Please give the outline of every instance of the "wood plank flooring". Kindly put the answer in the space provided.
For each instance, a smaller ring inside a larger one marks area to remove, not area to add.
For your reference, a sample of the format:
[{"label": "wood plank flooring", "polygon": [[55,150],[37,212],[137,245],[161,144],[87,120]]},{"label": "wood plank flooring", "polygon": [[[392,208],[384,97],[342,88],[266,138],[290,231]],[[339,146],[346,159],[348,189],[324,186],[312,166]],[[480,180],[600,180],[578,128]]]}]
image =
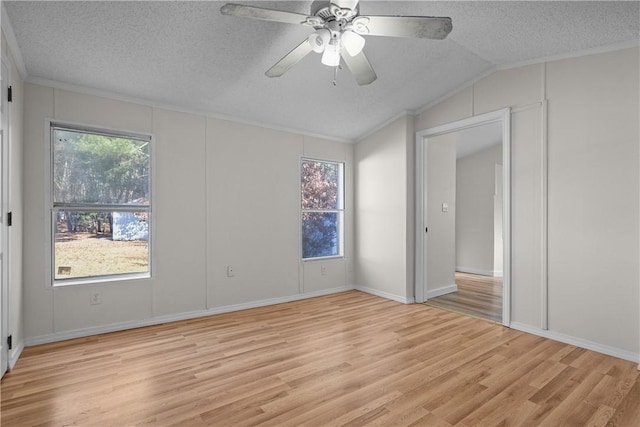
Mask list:
[{"label": "wood plank flooring", "polygon": [[462,313],[498,322],[502,322],[502,278],[457,272],[455,274],[455,280],[458,287],[458,291],[453,293],[447,294],[427,300],[426,304],[436,307],[448,309]]},{"label": "wood plank flooring", "polygon": [[377,426],[522,425],[639,426],[640,417],[640,373],[633,363],[513,330],[500,325],[419,304],[405,305],[355,291],[278,305],[26,348],[15,368],[1,382],[1,426],[132,426],[136,425],[223,426]]}]

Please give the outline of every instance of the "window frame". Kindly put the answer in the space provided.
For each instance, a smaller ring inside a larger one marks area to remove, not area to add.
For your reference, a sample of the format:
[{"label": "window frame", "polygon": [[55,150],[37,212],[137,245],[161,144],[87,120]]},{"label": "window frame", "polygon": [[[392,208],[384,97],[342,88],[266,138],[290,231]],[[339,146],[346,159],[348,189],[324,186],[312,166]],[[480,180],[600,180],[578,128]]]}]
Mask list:
[{"label": "window frame", "polygon": [[[301,157],[299,163],[299,171],[298,175],[299,185],[299,222],[298,224],[300,236],[299,242],[300,258],[302,262],[310,262],[345,258],[344,248],[345,248],[345,187],[345,175],[346,165],[344,161],[306,157]],[[334,209],[306,209],[302,207],[302,164],[305,162],[312,162],[334,164],[339,167],[338,198],[338,208]],[[303,215],[306,213],[337,213],[338,221],[337,220],[338,240],[338,254],[334,255],[308,257],[304,258],[303,241],[304,237],[303,232]]]},{"label": "window frame", "polygon": [[[45,205],[46,213],[45,217],[48,223],[47,243],[46,248],[48,253],[47,260],[48,282],[50,287],[56,287],[128,281],[142,279],[150,279],[153,275],[153,246],[154,224],[153,220],[154,156],[155,147],[153,135],[133,131],[117,130],[108,128],[56,120],[49,118],[46,122],[46,131],[48,142],[47,147],[48,153],[45,174],[47,192]],[[57,130],[76,132],[110,137],[132,139],[147,142],[149,147],[148,178],[148,205],[132,204],[85,203],[71,203],[55,202],[55,184],[54,175],[55,169],[54,140],[54,133]],[[142,212],[146,213],[148,225],[147,256],[148,267],[146,272],[136,272],[95,275],[91,276],[64,278],[56,278],[55,266],[56,220],[59,211],[84,212]]]}]

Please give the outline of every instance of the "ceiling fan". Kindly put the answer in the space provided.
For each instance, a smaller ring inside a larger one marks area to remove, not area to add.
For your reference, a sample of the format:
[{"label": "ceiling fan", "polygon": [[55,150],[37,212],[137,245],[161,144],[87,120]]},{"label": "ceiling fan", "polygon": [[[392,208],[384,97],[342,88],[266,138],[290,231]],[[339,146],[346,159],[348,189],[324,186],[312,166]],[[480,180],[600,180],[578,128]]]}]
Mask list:
[{"label": "ceiling fan", "polygon": [[358,0],[319,0],[312,3],[310,16],[290,12],[261,8],[231,3],[225,4],[221,9],[221,14],[239,17],[304,25],[315,28],[314,32],[286,55],[265,73],[268,77],[279,77],[300,61],[311,52],[322,53],[321,62],[326,65],[336,67],[336,73],[342,59],[359,85],[367,85],[375,81],[377,77],[363,50],[365,43],[363,35],[382,36],[409,37],[443,40],[452,31],[451,17],[399,16],[367,16],[359,15]]}]

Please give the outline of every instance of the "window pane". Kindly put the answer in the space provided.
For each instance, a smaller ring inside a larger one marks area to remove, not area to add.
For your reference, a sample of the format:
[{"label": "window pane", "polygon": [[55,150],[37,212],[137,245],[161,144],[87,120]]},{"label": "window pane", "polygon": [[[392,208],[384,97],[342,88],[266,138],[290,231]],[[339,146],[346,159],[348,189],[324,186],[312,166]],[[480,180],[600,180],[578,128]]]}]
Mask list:
[{"label": "window pane", "polygon": [[95,212],[55,211],[54,276],[56,280],[97,276],[149,272],[149,225],[147,212]]},{"label": "window pane", "polygon": [[54,203],[73,203],[122,204],[129,203],[148,205],[149,185],[149,141],[87,133],[69,130],[53,129],[53,189]]},{"label": "window pane", "polygon": [[304,160],[301,164],[301,191],[302,209],[342,209],[341,192],[341,164],[334,163]]},{"label": "window pane", "polygon": [[340,232],[340,220],[341,214],[334,212],[318,213],[320,212],[302,212],[302,246],[303,258],[308,258],[328,256],[336,256],[340,255],[340,244],[339,240]]}]

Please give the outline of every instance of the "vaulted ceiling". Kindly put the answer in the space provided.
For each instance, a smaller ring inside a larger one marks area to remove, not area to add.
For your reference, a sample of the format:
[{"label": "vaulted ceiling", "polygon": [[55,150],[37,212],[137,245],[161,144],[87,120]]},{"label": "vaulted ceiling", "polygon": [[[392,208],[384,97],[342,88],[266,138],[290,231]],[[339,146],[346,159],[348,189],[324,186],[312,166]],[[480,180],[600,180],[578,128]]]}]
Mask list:
[{"label": "vaulted ceiling", "polygon": [[[443,41],[371,36],[366,37],[365,51],[378,76],[378,80],[367,86],[358,86],[346,68],[338,72],[336,87],[332,83],[334,69],[320,64],[320,55],[311,53],[281,78],[268,78],[263,73],[312,32],[310,27],[224,16],[220,13],[221,1],[187,2],[163,1],[111,2],[89,1],[57,2],[3,1],[30,82],[81,87],[164,106],[345,140],[354,140],[404,111],[418,110],[495,69],[567,55],[637,45],[640,34],[640,3],[636,1],[570,2],[402,1],[364,1],[359,2],[361,15],[403,15],[448,16],[452,18],[453,32]],[[309,14],[311,1],[234,1],[242,4]]]}]

